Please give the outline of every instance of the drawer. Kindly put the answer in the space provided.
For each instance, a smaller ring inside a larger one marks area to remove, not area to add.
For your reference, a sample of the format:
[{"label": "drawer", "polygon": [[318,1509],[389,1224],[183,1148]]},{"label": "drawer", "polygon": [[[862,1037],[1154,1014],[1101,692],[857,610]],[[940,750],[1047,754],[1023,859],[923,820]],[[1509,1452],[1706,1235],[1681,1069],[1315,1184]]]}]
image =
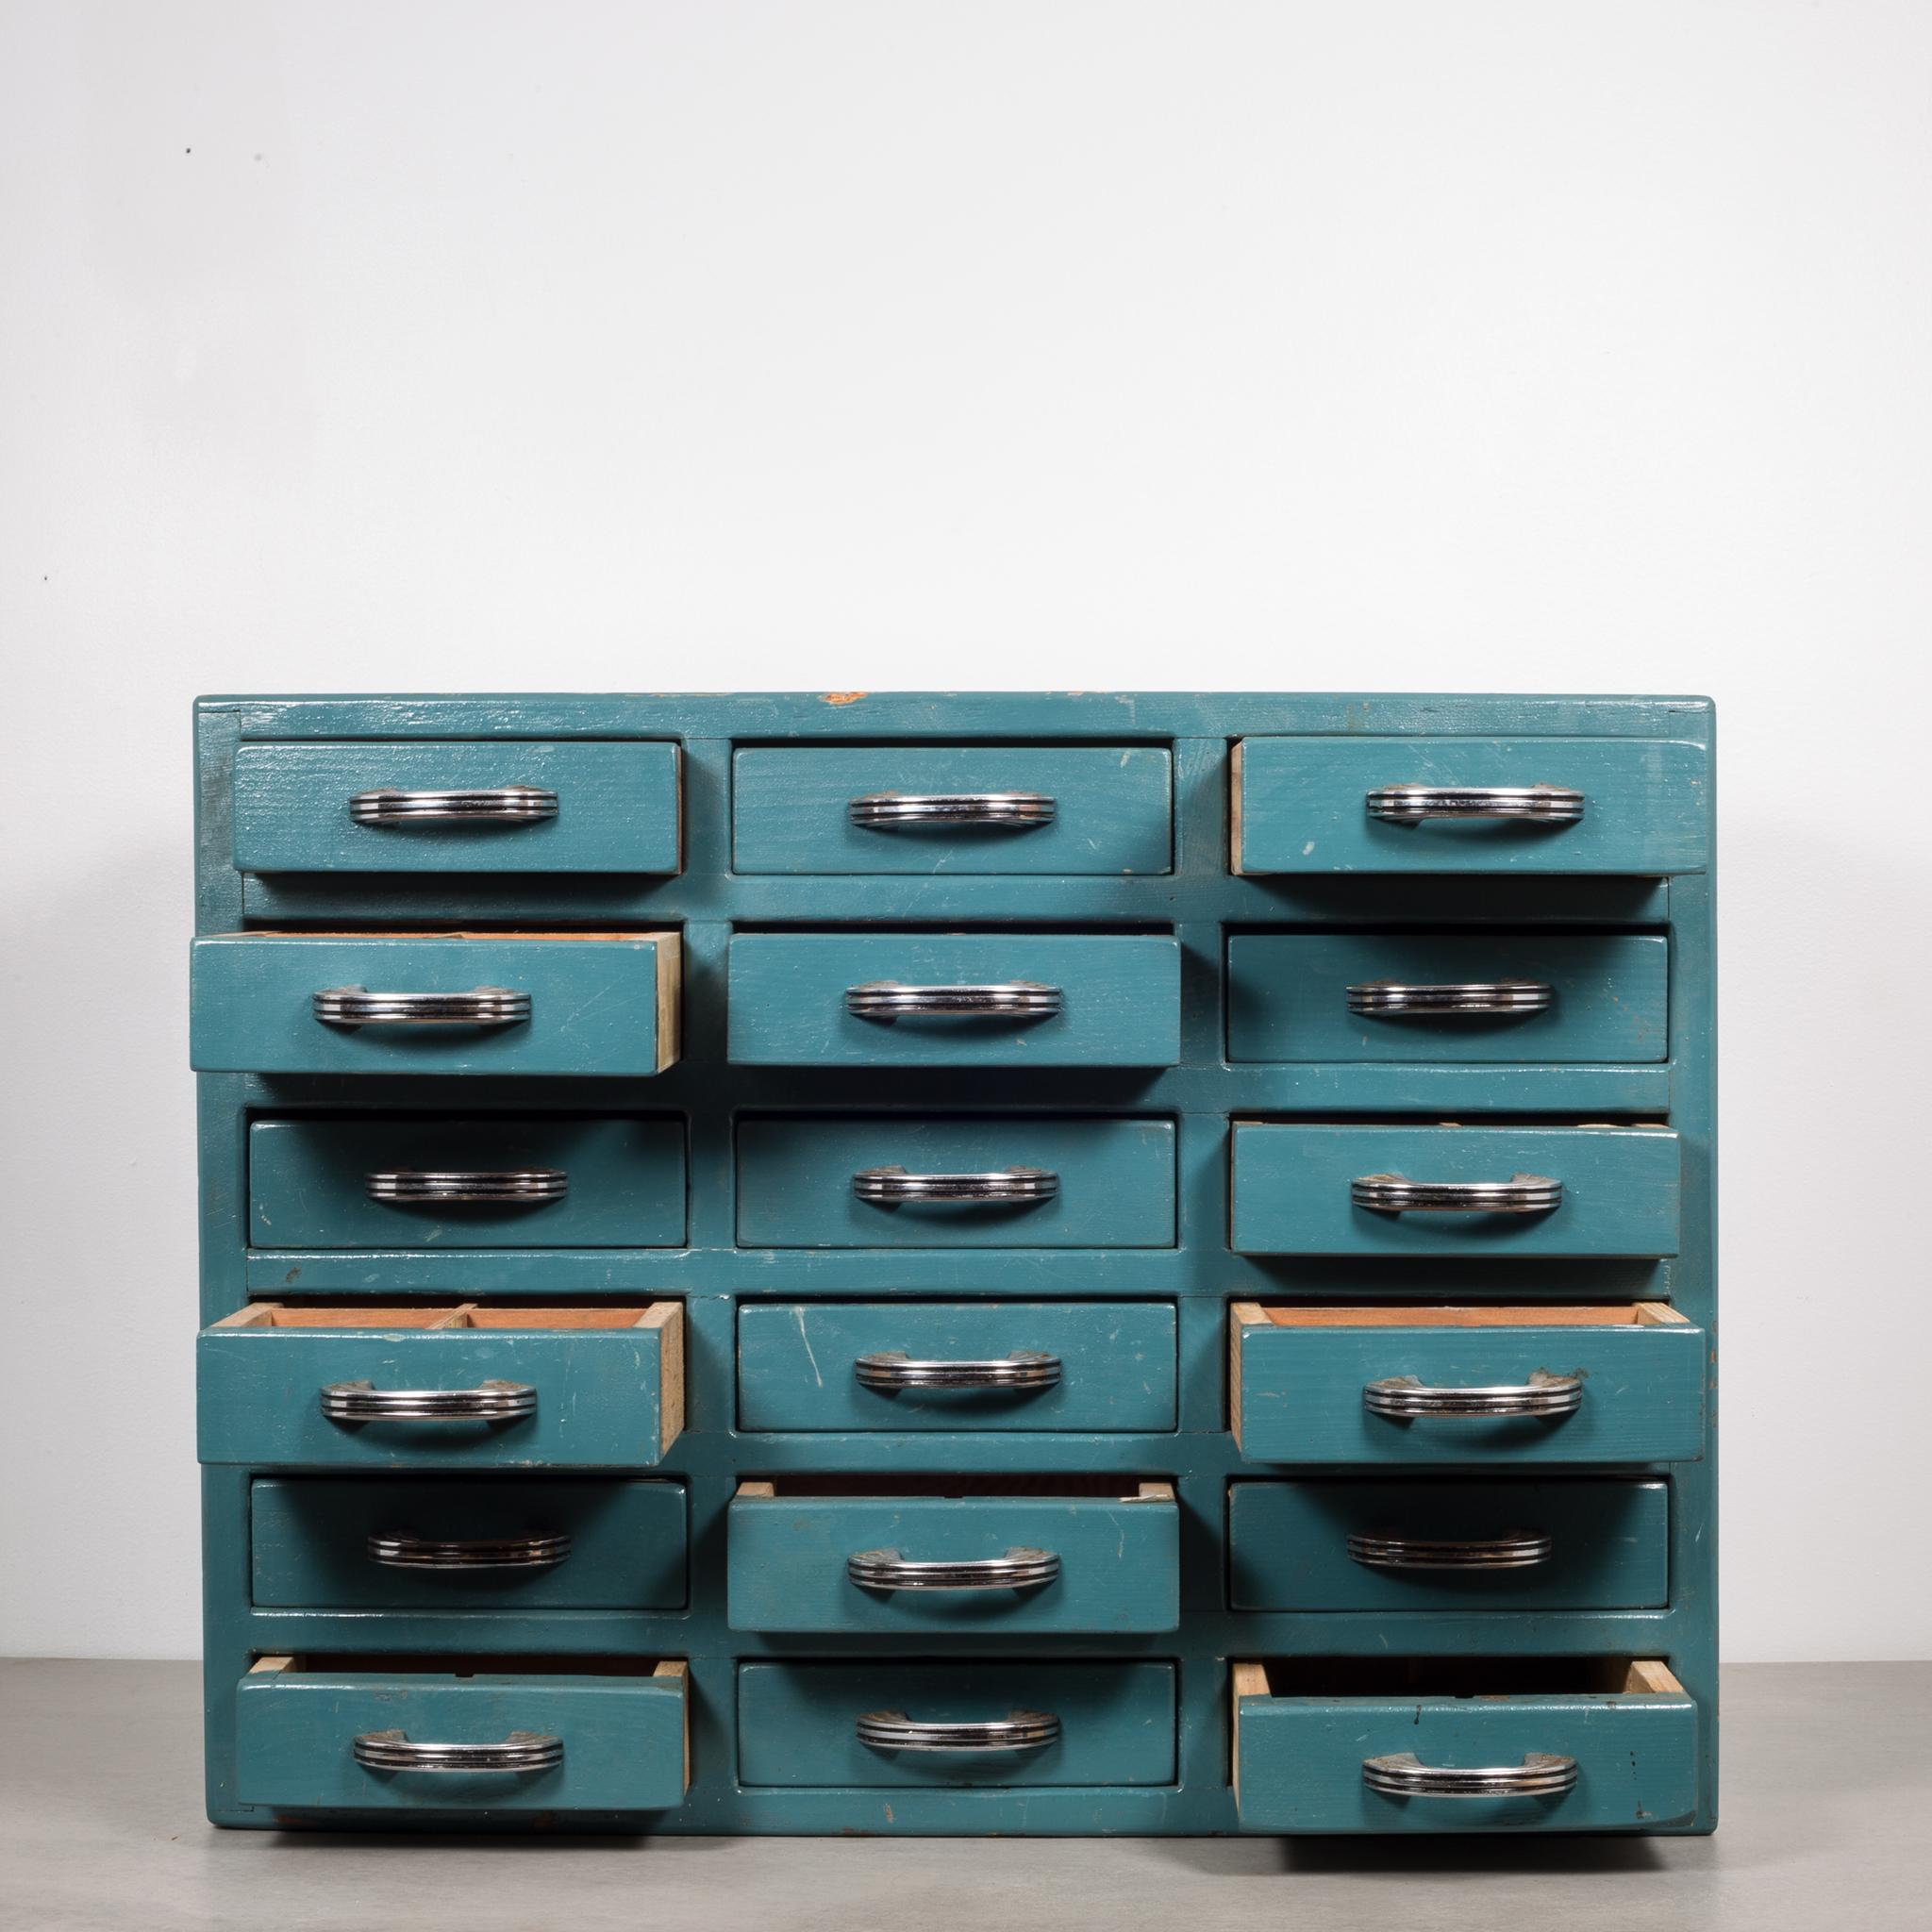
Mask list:
[{"label": "drawer", "polygon": [[1698,1711],[1672,1672],[1661,1661],[1589,1658],[1371,1658],[1233,1663],[1234,1784],[1241,1825],[1263,1832],[1654,1831],[1690,1822],[1697,1800]]},{"label": "drawer", "polygon": [[1678,1135],[1663,1129],[1610,1126],[1467,1127],[1236,1123],[1232,1128],[1232,1245],[1238,1252],[1330,1256],[1665,1257],[1678,1250],[1680,1150]]},{"label": "drawer", "polygon": [[256,1120],[249,1131],[249,1240],[258,1249],[546,1248],[680,1246],[686,1232],[685,1140],[682,1120],[625,1117],[516,1116],[458,1118],[375,1115]]},{"label": "drawer", "polygon": [[422,1480],[385,1477],[257,1479],[249,1486],[252,1600],[258,1607],[329,1610],[475,1610],[678,1609],[686,1603],[687,1500],[681,1485],[668,1482],[506,1478]]},{"label": "drawer", "polygon": [[1162,1662],[1082,1663],[1016,1661],[1012,1663],[744,1663],[738,1670],[739,1780],[745,1786],[932,1789],[1162,1785],[1176,1777],[1176,1695],[1174,1665]]},{"label": "drawer", "polygon": [[974,1248],[1170,1247],[1175,1240],[1175,1149],[1174,1122],[1162,1119],[1058,1119],[1037,1116],[907,1117],[756,1118],[741,1122],[738,1140],[738,1241],[747,1247]]},{"label": "drawer", "polygon": [[534,1466],[649,1466],[659,1460],[683,1427],[684,1310],[675,1301],[631,1307],[303,1305],[258,1301],[203,1330],[198,1344],[200,1458],[207,1463],[374,1470],[526,1470]]},{"label": "drawer", "polygon": [[1504,873],[1665,874],[1700,872],[1707,863],[1708,755],[1693,742],[1608,738],[1339,737],[1251,737],[1237,742],[1232,755],[1232,868],[1237,874]]},{"label": "drawer", "polygon": [[1234,1062],[1435,1062],[1655,1063],[1668,1055],[1668,940],[1660,935],[1375,933],[1237,934],[1228,942],[1228,1053]]},{"label": "drawer", "polygon": [[1627,1609],[1664,1607],[1669,1599],[1668,1485],[1660,1481],[1562,1479],[1547,1481],[1484,1480],[1239,1482],[1229,1498],[1230,1604],[1236,1609],[1280,1611],[1437,1611]]},{"label": "drawer", "polygon": [[733,866],[739,874],[1160,874],[1172,870],[1172,763],[1164,746],[922,745],[757,747],[737,750],[733,762]]},{"label": "drawer", "polygon": [[1318,1464],[1644,1463],[1697,1460],[1703,1454],[1707,1334],[1665,1304],[1505,1307],[1382,1306],[1345,1307],[1235,1304],[1230,1308],[1230,1421],[1241,1454],[1249,1461]]},{"label": "drawer", "polygon": [[[566,935],[409,934],[226,934],[197,940],[192,946],[192,1064],[197,1071],[316,1074],[458,1074],[650,1075],[677,1058],[681,940],[675,932]],[[384,1005],[369,1006],[372,995],[406,995]]]},{"label": "drawer", "polygon": [[682,1804],[689,1780],[686,1663],[614,1657],[534,1664],[493,1658],[316,1655],[263,1657],[241,1680],[236,1698],[234,1802],[298,1812],[310,1809],[484,1813],[666,1809]]},{"label": "drawer", "polygon": [[1176,1316],[1174,1304],[984,1302],[970,1303],[740,1303],[738,1337],[739,1427],[758,1431],[1078,1431],[1093,1433],[1171,1431],[1176,1424]]},{"label": "drawer", "polygon": [[1118,1476],[859,1476],[741,1482],[728,1510],[728,1623],[738,1630],[990,1638],[1054,1632],[1108,1633],[1169,1631],[1178,1624],[1177,1509],[1170,1485]]},{"label": "drawer", "polygon": [[679,749],[670,742],[491,741],[475,741],[334,742],[256,742],[237,748],[234,771],[234,863],[247,873],[675,874],[680,868]]},{"label": "drawer", "polygon": [[824,934],[739,934],[729,948],[729,1059],[739,1063],[777,1065],[908,1066],[1172,1066],[1179,1059],[1180,958],[1178,941],[1159,936]]}]

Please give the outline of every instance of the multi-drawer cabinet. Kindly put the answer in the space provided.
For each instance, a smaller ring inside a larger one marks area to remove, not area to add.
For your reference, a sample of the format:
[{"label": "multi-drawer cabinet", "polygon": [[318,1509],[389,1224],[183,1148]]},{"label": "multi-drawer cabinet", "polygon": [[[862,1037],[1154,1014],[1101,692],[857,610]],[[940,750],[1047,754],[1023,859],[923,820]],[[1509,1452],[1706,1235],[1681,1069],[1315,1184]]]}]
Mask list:
[{"label": "multi-drawer cabinet", "polygon": [[191,1048],[200,1085],[203,1259],[199,1354],[210,1817],[230,1825],[839,1833],[1700,1832],[1715,1824],[1712,719],[1703,699],[875,695],[205,700],[197,709],[200,814]]}]

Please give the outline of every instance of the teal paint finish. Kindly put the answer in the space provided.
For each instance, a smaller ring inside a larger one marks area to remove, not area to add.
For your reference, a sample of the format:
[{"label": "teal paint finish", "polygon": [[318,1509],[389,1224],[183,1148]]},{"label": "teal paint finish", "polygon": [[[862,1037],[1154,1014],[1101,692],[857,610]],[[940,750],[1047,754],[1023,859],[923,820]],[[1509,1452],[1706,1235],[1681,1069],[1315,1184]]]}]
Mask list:
[{"label": "teal paint finish", "polygon": [[[577,1481],[544,1478],[485,1482],[386,1478],[264,1478],[250,1485],[250,1518],[253,1601],[257,1607],[338,1610],[484,1610],[501,1613],[495,1623],[469,1621],[465,1642],[516,1642],[521,1613],[535,1610],[681,1609],[687,1595],[687,1510],[682,1485],[661,1481]],[[569,1535],[570,1553],[552,1569],[432,1572],[385,1567],[369,1557],[368,1539],[398,1533],[441,1541]]]},{"label": "teal paint finish", "polygon": [[[239,746],[234,761],[233,855],[235,867],[249,873],[675,874],[680,853],[678,749],[673,742],[566,742],[499,740],[486,742],[259,743]],[[510,785],[541,788],[558,795],[557,816],[525,824],[450,823],[370,827],[358,824],[349,814],[351,797],[376,790],[488,790]]]},{"label": "teal paint finish", "polygon": [[[1474,1480],[1419,1482],[1239,1482],[1229,1493],[1230,1604],[1235,1609],[1306,1612],[1355,1610],[1390,1614],[1442,1610],[1507,1614],[1510,1611],[1660,1607],[1668,1601],[1668,1485],[1660,1481],[1575,1479],[1541,1482]],[[1491,1540],[1527,1531],[1553,1539],[1551,1557],[1535,1568],[1459,1571],[1382,1569],[1357,1562],[1348,1554],[1349,1536],[1387,1534],[1431,1540]]]},{"label": "teal paint finish", "polygon": [[[1172,758],[1165,746],[903,745],[741,748],[733,759],[732,869],[743,874],[1161,874],[1172,867]],[[1052,822],[1024,828],[950,827],[874,829],[853,825],[847,809],[853,800],[880,793],[936,794],[1025,791],[1055,799]]]},{"label": "teal paint finish", "polygon": [[[1232,1246],[1243,1253],[1345,1256],[1657,1257],[1678,1252],[1681,1149],[1675,1133],[1646,1128],[1583,1127],[1398,1126],[1243,1123],[1232,1127]],[[1392,1174],[1416,1182],[1507,1181],[1519,1173],[1559,1179],[1564,1192],[1555,1209],[1529,1213],[1388,1212],[1352,1205],[1351,1183],[1354,1178]]]},{"label": "teal paint finish", "polygon": [[[1173,1304],[994,1302],[940,1304],[795,1302],[782,1305],[747,1305],[740,1311],[738,1336],[738,1423],[743,1430],[920,1433],[961,1430],[1123,1433],[1172,1430],[1176,1417],[1176,1317]],[[863,1386],[854,1366],[861,1356],[895,1352],[918,1360],[992,1360],[1017,1352],[1051,1354],[1060,1361],[1059,1380],[1045,1388],[1012,1390],[941,1389],[881,1391]]]},{"label": "teal paint finish", "polygon": [[[1172,1631],[1178,1623],[1178,1521],[1174,1501],[1134,1497],[1132,1482],[1123,1480],[1120,1495],[817,1495],[736,1496],[728,1508],[728,1624],[733,1630],[890,1636],[907,1639],[942,1635],[980,1641],[1047,1633],[1109,1634]],[[1046,1549],[1061,1558],[1058,1578],[1037,1587],[1009,1591],[874,1591],[852,1583],[845,1571],[849,1556],[890,1548],[908,1561],[970,1560],[1002,1557],[1012,1548]]]},{"label": "teal paint finish", "polygon": [[[874,1067],[1173,1066],[1180,1058],[1180,951],[1175,940],[1151,936],[805,934],[738,935],[730,944],[728,1059],[739,1064]],[[926,986],[1028,982],[1059,990],[1060,1009],[1044,1019],[903,1018],[885,1023],[853,1015],[846,1007],[847,989],[880,981]]]},{"label": "teal paint finish", "polygon": [[[1323,873],[1524,873],[1668,874],[1700,872],[1707,861],[1707,754],[1698,743],[1600,738],[1545,739],[1359,736],[1319,739],[1248,737],[1240,746],[1238,872],[1249,874]],[[1582,791],[1586,802],[1581,821],[1561,826],[1498,821],[1430,821],[1411,826],[1374,820],[1366,811],[1367,793],[1387,786],[1410,785],[1475,787],[1547,785]]]},{"label": "teal paint finish", "polygon": [[[675,1051],[659,1037],[658,974],[674,966],[658,954],[676,941],[656,937],[578,940],[370,934],[354,936],[228,934],[196,940],[193,946],[192,1060],[197,1070],[295,1074],[471,1074],[649,1075]],[[529,1020],[498,1026],[384,1024],[344,1027],[315,1019],[310,999],[317,991],[358,986],[373,991],[458,992],[496,986],[529,994]]]},{"label": "teal paint finish", "polygon": [[[1539,1064],[1661,1062],[1667,1055],[1668,939],[1660,935],[1373,933],[1242,934],[1230,938],[1227,956],[1228,1056],[1235,1062],[1528,1062]],[[1542,1012],[1503,1016],[1362,1016],[1348,1010],[1348,988],[1378,981],[1421,984],[1486,982],[1507,978],[1540,981],[1555,990],[1555,1003]]]},{"label": "teal paint finish", "polygon": [[[683,1803],[684,1681],[676,1677],[582,1674],[508,1669],[465,1676],[375,1668],[368,1670],[294,1670],[244,1676],[235,1695],[237,1802],[289,1811],[324,1810],[458,1812],[486,1819],[499,1813],[668,1808]],[[555,1769],[526,1774],[428,1774],[367,1770],[352,1757],[356,1735],[399,1728],[413,1741],[485,1742],[523,1730],[562,1739],[563,1759]]]},{"label": "teal paint finish", "polygon": [[[892,1118],[753,1119],[740,1123],[738,1238],[741,1247],[987,1248],[1158,1247],[1174,1240],[1174,1125],[1170,1120],[1071,1120],[1026,1116],[934,1118],[911,1115]],[[851,1181],[859,1171],[888,1165],[918,1173],[982,1172],[1015,1167],[1043,1168],[1059,1175],[1058,1192],[1047,1200],[1015,1205],[955,1204],[879,1206],[858,1199]]]},{"label": "teal paint finish", "polygon": [[[1006,1661],[995,1663],[747,1663],[736,1674],[740,1778],[753,1786],[901,1790],[1165,1785],[1175,1775],[1176,1695],[1174,1665],[1161,1662],[1083,1663]],[[1061,1721],[1060,1738],[1049,1745],[1008,1753],[891,1752],[858,1742],[855,1726],[859,1714],[887,1708],[925,1723],[997,1722],[1016,1708],[1052,1713]]]}]

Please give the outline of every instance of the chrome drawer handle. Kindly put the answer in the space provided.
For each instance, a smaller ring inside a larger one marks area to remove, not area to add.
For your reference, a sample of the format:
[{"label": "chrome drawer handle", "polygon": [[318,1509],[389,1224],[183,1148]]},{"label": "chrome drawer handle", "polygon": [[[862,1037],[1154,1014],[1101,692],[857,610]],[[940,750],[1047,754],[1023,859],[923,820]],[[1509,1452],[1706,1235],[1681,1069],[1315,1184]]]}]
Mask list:
[{"label": "chrome drawer handle", "polygon": [[553,1769],[563,1761],[563,1742],[558,1737],[518,1730],[494,1742],[434,1742],[410,1740],[400,1728],[356,1735],[352,1745],[355,1762],[370,1770],[443,1773],[526,1773]]},{"label": "chrome drawer handle", "polygon": [[930,1174],[909,1173],[900,1166],[865,1169],[852,1175],[852,1190],[858,1199],[876,1206],[892,1206],[921,1202],[963,1202],[986,1204],[1039,1203],[1056,1196],[1060,1183],[1056,1172],[1033,1167],[1017,1167],[976,1173]]},{"label": "chrome drawer handle", "polygon": [[527,1417],[536,1413],[538,1391],[534,1386],[494,1379],[467,1390],[378,1390],[366,1380],[327,1385],[321,1390],[322,1412],[328,1420],[339,1422],[394,1421],[503,1421]]},{"label": "chrome drawer handle", "polygon": [[869,1353],[855,1359],[856,1374],[862,1387],[886,1392],[921,1389],[1044,1389],[1059,1383],[1063,1365],[1056,1354],[1018,1350],[1002,1358],[966,1359],[915,1359],[897,1350]]},{"label": "chrome drawer handle", "polygon": [[884,1710],[863,1713],[855,1721],[858,1742],[882,1750],[968,1753],[1001,1753],[1036,1749],[1057,1741],[1061,1732],[1060,1719],[1055,1714],[1015,1709],[1000,1720],[981,1722],[923,1722],[910,1719],[903,1711]]},{"label": "chrome drawer handle", "polygon": [[365,1548],[371,1560],[383,1567],[412,1571],[462,1572],[551,1569],[567,1560],[574,1542],[569,1533],[540,1534],[520,1538],[439,1541],[404,1533],[378,1533],[368,1536]]},{"label": "chrome drawer handle", "polygon": [[1481,787],[1401,785],[1374,789],[1365,795],[1368,815],[1387,823],[1414,825],[1430,819],[1503,820],[1557,825],[1572,824],[1583,820],[1586,801],[1582,791],[1546,785]]},{"label": "chrome drawer handle", "polygon": [[1345,990],[1348,1011],[1364,1016],[1505,1015],[1547,1011],[1554,1005],[1555,990],[1547,984],[1521,979],[1453,984],[1407,984],[1384,980],[1352,985]]},{"label": "chrome drawer handle", "polygon": [[868,829],[939,826],[990,826],[1022,828],[1048,825],[1055,819],[1056,802],[1052,796],[1026,791],[999,791],[995,792],[926,794],[881,793],[852,799],[847,807],[852,824]]},{"label": "chrome drawer handle", "polygon": [[1500,1182],[1417,1182],[1401,1175],[1384,1173],[1356,1177],[1350,1182],[1351,1201],[1355,1207],[1385,1212],[1486,1213],[1541,1213],[1558,1208],[1563,1196],[1563,1183],[1558,1179],[1521,1173]]},{"label": "chrome drawer handle", "polygon": [[497,987],[480,987],[466,992],[414,992],[371,991],[358,985],[317,991],[312,996],[312,1013],[317,1021],[348,1027],[374,1024],[454,1024],[495,1026],[528,1022],[532,1009],[529,993]]},{"label": "chrome drawer handle", "polygon": [[1390,1570],[1437,1572],[1441,1571],[1511,1570],[1537,1567],[1550,1560],[1555,1544],[1551,1536],[1534,1532],[1507,1532],[1495,1538],[1466,1540],[1418,1538],[1378,1533],[1350,1534],[1347,1539],[1347,1555],[1363,1566]]},{"label": "chrome drawer handle", "polygon": [[1363,1759],[1363,1782],[1372,1790],[1391,1796],[1487,1797],[1561,1794],[1577,1783],[1578,1770],[1574,1757],[1539,1753],[1527,1754],[1520,1766],[1459,1767],[1424,1766],[1414,1753],[1400,1753]]},{"label": "chrome drawer handle", "polygon": [[353,795],[347,804],[351,819],[358,825],[376,827],[427,824],[520,824],[555,819],[560,807],[557,792],[522,784],[480,789],[420,790],[379,789]]},{"label": "chrome drawer handle", "polygon": [[1060,988],[1030,982],[947,985],[912,985],[882,980],[853,986],[845,993],[846,1009],[855,1017],[890,1024],[903,1017],[993,1017],[1018,1019],[1039,1019],[1056,1016],[1061,1009],[1063,996]]},{"label": "chrome drawer handle", "polygon": [[1039,1548],[1015,1545],[1002,1557],[980,1559],[923,1561],[904,1559],[897,1549],[875,1549],[853,1554],[847,1560],[847,1576],[855,1586],[874,1591],[924,1591],[956,1592],[1032,1588],[1054,1582],[1060,1573],[1059,1556]]},{"label": "chrome drawer handle", "polygon": [[1391,1419],[1535,1417],[1555,1417],[1574,1413],[1581,1406],[1584,1388],[1582,1375],[1535,1372],[1524,1384],[1460,1387],[1428,1386],[1413,1375],[1386,1378],[1364,1386],[1364,1406],[1373,1413]]},{"label": "chrome drawer handle", "polygon": [[458,1205],[540,1204],[561,1200],[569,1193],[566,1171],[535,1168],[505,1171],[447,1171],[394,1170],[371,1172],[364,1176],[367,1195],[377,1202],[438,1206]]}]

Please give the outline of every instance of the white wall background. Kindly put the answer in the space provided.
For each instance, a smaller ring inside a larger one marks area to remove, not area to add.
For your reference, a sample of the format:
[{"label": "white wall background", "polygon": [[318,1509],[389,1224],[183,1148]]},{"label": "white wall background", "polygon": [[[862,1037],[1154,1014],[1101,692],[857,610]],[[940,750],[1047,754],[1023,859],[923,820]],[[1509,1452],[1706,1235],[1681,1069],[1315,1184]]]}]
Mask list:
[{"label": "white wall background", "polygon": [[1932,1571],[1924,1524],[1932,1274],[1922,1254],[1932,826],[1924,800],[1932,471],[1932,11],[1918,4],[1033,1],[786,5],[350,0],[8,4],[0,8],[0,635],[7,651],[0,1269],[5,1269],[0,1652],[187,1656],[198,1647],[191,1343],[195,1291],[184,958],[191,922],[189,701],[196,691],[1032,686],[1710,691],[1720,701],[1724,949],[1725,1649],[1733,1658],[1932,1655]]}]

